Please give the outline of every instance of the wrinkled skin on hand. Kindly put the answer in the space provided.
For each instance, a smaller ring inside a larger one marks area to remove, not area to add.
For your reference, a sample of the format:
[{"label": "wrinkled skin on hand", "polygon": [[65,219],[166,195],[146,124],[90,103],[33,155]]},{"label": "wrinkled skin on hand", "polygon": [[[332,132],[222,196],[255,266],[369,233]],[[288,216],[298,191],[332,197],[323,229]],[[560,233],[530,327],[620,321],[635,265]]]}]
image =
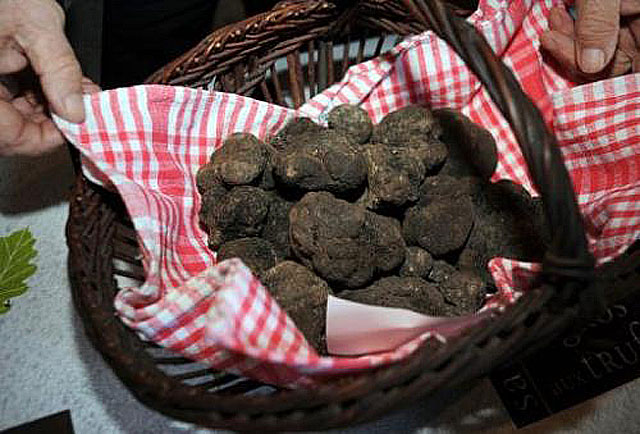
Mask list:
[{"label": "wrinkled skin on hand", "polygon": [[576,81],[592,81],[640,71],[640,53],[639,49],[640,37],[640,0],[576,0],[576,16],[575,20],[564,7],[556,7],[549,14],[549,30],[540,37],[541,47],[557,62],[562,70]]},{"label": "wrinkled skin on hand", "polygon": [[81,122],[85,119],[81,94],[100,90],[90,80],[83,78],[80,66],[64,34],[64,12],[54,0],[0,0],[0,156],[15,155],[38,155],[64,144],[64,139],[50,117],[49,110],[72,122]]}]

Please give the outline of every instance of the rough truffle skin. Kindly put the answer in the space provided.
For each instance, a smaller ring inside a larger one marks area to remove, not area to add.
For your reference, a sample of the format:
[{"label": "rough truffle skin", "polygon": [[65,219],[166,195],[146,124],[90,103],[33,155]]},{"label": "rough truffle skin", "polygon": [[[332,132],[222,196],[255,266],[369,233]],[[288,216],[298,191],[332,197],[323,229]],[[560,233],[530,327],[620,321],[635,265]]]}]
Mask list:
[{"label": "rough truffle skin", "polygon": [[417,200],[419,187],[428,171],[418,148],[400,148],[378,144],[374,144],[364,147],[364,155],[367,162],[368,178],[368,194],[366,203],[368,208],[374,210],[381,210],[404,206]]},{"label": "rough truffle skin", "polygon": [[256,187],[248,186],[239,186],[232,189],[209,205],[203,215],[209,238],[209,247],[215,250],[228,241],[240,238],[259,236],[265,225],[271,201],[267,192]]},{"label": "rough truffle skin", "polygon": [[221,261],[232,258],[240,258],[255,275],[259,277],[263,275],[267,270],[275,266],[279,259],[278,256],[270,243],[262,238],[253,237],[243,238],[230,241],[222,245],[217,252],[217,260]]},{"label": "rough truffle skin", "polygon": [[495,171],[498,159],[498,154],[495,140],[489,131],[477,124],[460,112],[452,109],[440,109],[433,112],[434,116],[442,127],[442,135],[441,140],[448,146],[449,156],[440,173],[458,177],[471,176],[477,176],[484,180],[489,180]]},{"label": "rough truffle skin", "polygon": [[418,140],[422,142],[427,142],[441,135],[441,131],[440,127],[431,110],[424,107],[412,105],[387,114],[375,128],[372,138],[372,142],[395,146],[406,146]]},{"label": "rough truffle skin", "polygon": [[473,205],[469,197],[464,196],[449,200],[440,200],[434,201],[425,206],[416,206],[409,209],[406,214],[403,223],[403,234],[408,244],[417,245],[430,252],[433,256],[440,257],[459,250],[465,245],[474,222],[474,214]]},{"label": "rough truffle skin", "polygon": [[457,271],[455,267],[447,262],[443,260],[434,260],[432,268],[426,280],[439,284],[444,282],[452,276]]},{"label": "rough truffle skin", "polygon": [[418,199],[417,205],[421,206],[425,206],[435,201],[448,200],[456,199],[462,197],[470,198],[473,193],[475,188],[476,182],[473,178],[468,177],[462,178],[457,178],[446,175],[438,174],[438,175],[426,177],[419,188]]},{"label": "rough truffle skin", "polygon": [[439,283],[438,288],[446,302],[445,312],[447,316],[459,316],[471,314],[477,311],[481,306],[487,294],[485,281],[476,273],[469,270],[462,271],[456,270],[445,279]]},{"label": "rough truffle skin", "polygon": [[364,225],[361,237],[373,252],[374,258],[375,273],[389,273],[397,269],[403,264],[406,253],[406,244],[402,236],[402,231],[400,222],[393,218],[380,215],[367,211],[365,215]]},{"label": "rough truffle skin", "polygon": [[365,160],[361,154],[345,136],[332,130],[324,129],[318,132],[301,134],[290,138],[286,149],[274,156],[274,176],[277,184],[285,188],[304,192],[313,191],[328,191],[338,195],[349,195],[362,189],[365,181],[367,172]]},{"label": "rough truffle skin", "polygon": [[469,247],[474,249],[487,260],[492,257],[499,256],[530,261],[539,261],[543,258],[549,239],[549,233],[546,224],[541,200],[537,198],[532,198],[526,190],[518,184],[505,180],[494,183],[490,183],[479,181],[475,184],[475,190],[472,197],[474,202],[478,221],[471,234],[469,242]]},{"label": "rough truffle skin", "polygon": [[418,106],[410,106],[388,114],[374,129],[371,142],[399,148],[412,149],[413,155],[422,161],[428,174],[437,173],[448,158],[448,147],[437,138],[441,135],[440,126],[429,109]]},{"label": "rough truffle skin", "polygon": [[228,189],[220,182],[215,183],[211,183],[206,190],[201,193],[201,206],[199,216],[202,224],[204,224],[207,215],[217,206],[224,196],[228,193]]},{"label": "rough truffle skin", "polygon": [[321,354],[327,354],[325,333],[326,327],[326,306],[328,296],[331,292],[329,286],[309,269],[293,261],[285,261],[268,270],[263,276],[262,282],[282,309],[287,313],[311,345]]},{"label": "rough truffle skin", "polygon": [[362,144],[368,141],[373,131],[373,124],[366,111],[358,106],[345,104],[336,107],[329,112],[328,117],[328,124],[329,128],[337,131],[343,134],[355,144]]},{"label": "rough truffle skin", "polygon": [[402,277],[414,277],[427,278],[433,268],[434,261],[433,258],[429,252],[417,246],[411,246],[407,248],[404,262],[399,271],[399,275]]},{"label": "rough truffle skin", "polygon": [[377,274],[387,272],[401,265],[404,260],[405,245],[398,222],[391,218],[377,215],[349,202],[339,199],[326,192],[307,193],[290,211],[290,237],[291,247],[296,257],[304,264],[312,268],[319,276],[338,288],[360,288],[370,282]]},{"label": "rough truffle skin", "polygon": [[199,168],[196,174],[196,184],[198,192],[203,195],[212,188],[224,187],[222,182],[217,175],[213,166],[209,162]]},{"label": "rough truffle skin", "polygon": [[432,316],[446,316],[451,309],[447,306],[444,298],[435,285],[417,277],[404,277],[393,276],[380,279],[366,288],[359,290],[347,290],[339,293],[339,297],[356,302],[372,305],[408,309],[420,313]]},{"label": "rough truffle skin", "polygon": [[308,118],[300,117],[290,121],[274,136],[269,140],[269,144],[278,151],[283,151],[297,146],[297,138],[304,135],[310,134],[312,135],[321,133],[324,129],[323,127],[317,124]]},{"label": "rough truffle skin", "polygon": [[210,164],[213,169],[213,173],[223,182],[229,186],[244,185],[248,185],[258,181],[266,167],[268,156],[266,145],[251,134],[241,133],[235,133],[228,137],[225,141],[222,147],[212,154]]},{"label": "rough truffle skin", "polygon": [[284,199],[274,192],[270,192],[270,199],[269,212],[263,229],[261,233],[263,238],[270,242],[279,257],[285,259],[291,256],[289,241],[289,213],[293,203]]}]

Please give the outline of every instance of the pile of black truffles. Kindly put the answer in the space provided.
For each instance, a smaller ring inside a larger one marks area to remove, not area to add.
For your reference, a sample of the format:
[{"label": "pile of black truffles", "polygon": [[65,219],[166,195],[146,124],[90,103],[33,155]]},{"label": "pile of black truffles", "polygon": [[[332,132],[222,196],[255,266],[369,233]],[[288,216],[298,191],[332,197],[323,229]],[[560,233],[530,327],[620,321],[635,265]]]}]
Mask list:
[{"label": "pile of black truffles", "polygon": [[202,199],[200,218],[219,261],[238,256],[259,278],[319,353],[326,354],[325,329],[326,300],[329,294],[367,304],[404,308],[429,315],[454,316],[476,312],[494,286],[486,264],[495,255],[536,262],[542,258],[548,238],[540,201],[512,182],[489,183],[498,161],[493,136],[458,112],[449,109],[434,111],[415,105],[391,113],[375,126],[362,108],[345,104],[330,111],[326,128],[304,118],[294,119],[266,143],[249,134],[233,134],[198,172],[196,180]]}]

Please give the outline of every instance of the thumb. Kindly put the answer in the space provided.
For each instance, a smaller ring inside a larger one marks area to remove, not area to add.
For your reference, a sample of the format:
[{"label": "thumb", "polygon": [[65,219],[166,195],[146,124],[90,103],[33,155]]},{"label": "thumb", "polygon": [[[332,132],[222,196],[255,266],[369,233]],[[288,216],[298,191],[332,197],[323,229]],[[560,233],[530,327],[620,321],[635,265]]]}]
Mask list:
[{"label": "thumb", "polygon": [[620,0],[579,0],[575,3],[577,7],[576,34],[577,64],[584,73],[598,73],[611,61],[617,46],[620,23]]},{"label": "thumb", "polygon": [[84,118],[84,108],[82,100],[82,71],[73,51],[64,34],[63,27],[64,21],[63,17],[51,15],[48,19],[38,21],[31,19],[24,20],[21,26],[18,26],[14,38],[22,48],[31,65],[38,76],[45,95],[54,112],[60,116],[72,122],[82,122]]}]

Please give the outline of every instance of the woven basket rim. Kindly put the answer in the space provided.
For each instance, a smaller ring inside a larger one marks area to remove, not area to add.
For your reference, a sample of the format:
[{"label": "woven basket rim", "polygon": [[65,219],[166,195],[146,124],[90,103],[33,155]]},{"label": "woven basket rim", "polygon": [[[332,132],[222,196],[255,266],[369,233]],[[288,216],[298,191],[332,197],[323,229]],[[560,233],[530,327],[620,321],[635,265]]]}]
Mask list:
[{"label": "woven basket rim", "polygon": [[[525,331],[541,337],[540,343],[575,319],[581,312],[574,293],[585,285],[561,273],[552,284],[564,287],[562,297],[569,301],[550,309],[547,303],[557,295],[546,282],[539,290],[529,292],[515,305],[487,324],[486,328],[480,327],[441,350],[429,353],[429,347],[424,345],[406,360],[342,382],[320,386],[312,391],[301,390],[280,392],[275,396],[220,395],[183,384],[163,373],[142,350],[133,333],[114,321],[111,299],[114,289],[113,270],[109,263],[114,253],[107,248],[89,244],[94,240],[113,237],[115,220],[122,217],[122,209],[105,193],[88,182],[79,171],[74,189],[67,231],[75,300],[88,333],[121,379],[140,400],[164,413],[180,419],[208,426],[241,429],[312,429],[335,426],[371,418],[401,402],[462,380],[475,377],[488,369],[482,350],[502,349],[501,355],[493,360],[508,357],[522,349],[521,340]],[[175,74],[192,74],[190,70],[201,68],[212,69],[206,62],[231,62],[242,44],[262,32],[271,37],[274,28],[283,32],[279,37],[284,38],[291,32],[307,31],[315,24],[318,33],[308,32],[309,38],[329,33],[343,12],[328,2],[294,0],[279,4],[274,10],[218,30],[192,50],[150,77],[149,83],[175,83]],[[529,106],[518,104],[514,109],[507,99],[512,96],[514,83],[510,82],[508,71],[489,69],[497,67],[484,59],[494,55],[485,48],[474,46],[475,51],[463,53],[474,62],[480,62],[499,78],[491,90],[502,99],[501,109],[518,111],[512,115],[522,130],[534,129],[532,138],[524,130],[518,138],[525,141],[539,140],[546,146],[554,146],[553,138],[535,122]],[[464,29],[453,26],[422,0],[369,0],[362,0],[357,6],[370,3],[388,13],[408,5],[421,26],[440,22],[440,36],[453,40],[453,46],[464,52],[458,32],[467,36]],[[567,188],[546,166],[533,169],[535,173],[553,178],[548,188]],[[382,395],[389,399],[389,406],[374,402]],[[533,326],[523,327],[523,321],[534,316]],[[477,366],[467,367],[461,365],[477,359]],[[97,251],[87,260],[86,251]],[[584,267],[583,257],[575,267]],[[236,60],[239,66],[247,57]],[[557,258],[567,258],[561,252]]]}]

